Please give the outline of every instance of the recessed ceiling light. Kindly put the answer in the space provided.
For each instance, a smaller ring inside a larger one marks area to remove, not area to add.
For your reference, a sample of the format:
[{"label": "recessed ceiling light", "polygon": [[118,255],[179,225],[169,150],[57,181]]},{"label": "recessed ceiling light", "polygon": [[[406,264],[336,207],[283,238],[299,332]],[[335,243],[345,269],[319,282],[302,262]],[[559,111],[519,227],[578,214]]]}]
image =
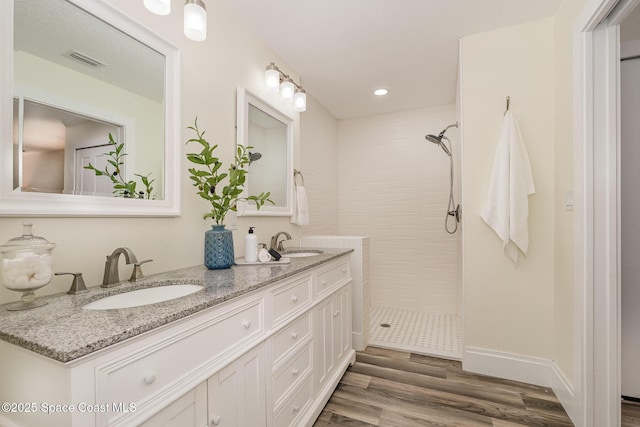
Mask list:
[{"label": "recessed ceiling light", "polygon": [[374,92],[375,95],[378,96],[383,96],[389,93],[387,89],[380,88],[382,89],[376,89]]}]

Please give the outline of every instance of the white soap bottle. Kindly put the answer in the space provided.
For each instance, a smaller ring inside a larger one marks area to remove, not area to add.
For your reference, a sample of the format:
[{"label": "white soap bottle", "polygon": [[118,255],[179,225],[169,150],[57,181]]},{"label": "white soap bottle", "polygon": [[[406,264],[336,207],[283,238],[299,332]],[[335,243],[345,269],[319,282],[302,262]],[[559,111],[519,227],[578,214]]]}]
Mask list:
[{"label": "white soap bottle", "polygon": [[254,233],[254,227],[250,227],[248,233],[245,237],[245,262],[256,262],[258,258],[258,248],[257,237]]}]

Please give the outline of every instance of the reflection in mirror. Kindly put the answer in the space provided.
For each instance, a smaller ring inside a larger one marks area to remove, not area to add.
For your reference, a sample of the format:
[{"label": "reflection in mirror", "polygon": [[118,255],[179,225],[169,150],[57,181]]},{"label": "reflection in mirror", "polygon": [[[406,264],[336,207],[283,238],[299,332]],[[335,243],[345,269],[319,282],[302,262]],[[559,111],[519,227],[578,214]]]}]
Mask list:
[{"label": "reflection in mirror", "polygon": [[[82,181],[83,174],[75,174],[79,160],[73,150],[93,146],[107,146],[109,133],[118,131],[118,142],[126,143],[128,154],[123,171],[136,170],[128,164],[135,157],[157,175],[163,170],[163,149],[164,56],[119,30],[65,0],[20,0],[15,3],[14,58],[14,96],[31,95],[35,102],[25,102],[24,111],[13,111],[22,119],[19,145],[22,153],[21,190],[76,194],[113,196],[111,191],[102,191],[98,188],[89,188]],[[107,176],[95,178],[97,186],[109,190],[111,182]],[[44,158],[62,165],[62,169],[55,167],[41,168]],[[128,123],[119,125],[111,122],[114,115],[125,116]],[[73,111],[86,111],[82,104],[88,105],[93,114],[92,119]],[[38,106],[44,97],[54,105]],[[25,185],[26,176],[39,185]],[[102,156],[104,148],[94,153]],[[145,156],[134,156],[144,150]],[[100,130],[101,121],[106,125]],[[21,168],[19,162],[14,167]],[[126,181],[133,176],[125,176]]]},{"label": "reflection in mirror", "polygon": [[33,101],[23,99],[14,110],[14,122],[22,123],[20,135],[16,149],[23,156],[15,156],[14,170],[20,171],[13,187],[22,191],[112,196],[111,180],[107,179],[98,179],[94,173],[83,168],[91,163],[103,170],[108,158],[103,154],[111,149],[103,137],[110,133],[119,138],[124,132],[124,127],[94,119]]},{"label": "reflection in mirror", "polygon": [[288,216],[292,215],[292,209],[293,145],[293,120],[242,88],[238,88],[238,144],[251,147],[249,171],[245,188],[245,194],[259,194],[263,192],[271,192],[271,198],[275,205],[265,205],[258,210],[254,206],[244,203],[238,208],[238,215],[251,216],[263,215],[268,216]]},{"label": "reflection in mirror", "polygon": [[[12,163],[3,162],[0,177],[2,185],[0,199],[15,202],[14,209],[28,213],[65,214],[69,203],[80,208],[81,214],[114,215],[174,215],[179,213],[179,185],[175,184],[179,163],[174,146],[179,139],[179,51],[102,0],[14,0],[2,2],[0,13],[13,16],[13,47],[7,34],[2,34],[3,59],[10,58],[1,65],[6,75],[13,75],[13,82],[2,81],[2,103],[13,108],[2,108],[2,140],[6,141],[11,130],[5,127],[12,119],[12,145],[2,144],[2,156],[11,155]],[[114,199],[113,185],[109,177],[96,174],[84,168],[89,161],[99,169],[99,164],[108,160],[110,133],[124,149],[123,179],[136,180],[134,174],[151,175],[154,180],[154,200],[132,203],[123,210],[121,200],[99,201],[94,197]],[[11,214],[1,207],[0,214]]]},{"label": "reflection in mirror", "polygon": [[248,146],[254,147],[250,150],[249,180],[248,189],[249,194],[259,194],[270,191],[272,200],[276,206],[285,206],[287,202],[286,197],[286,168],[281,165],[286,165],[287,157],[287,125],[283,123],[254,106],[249,104]]}]

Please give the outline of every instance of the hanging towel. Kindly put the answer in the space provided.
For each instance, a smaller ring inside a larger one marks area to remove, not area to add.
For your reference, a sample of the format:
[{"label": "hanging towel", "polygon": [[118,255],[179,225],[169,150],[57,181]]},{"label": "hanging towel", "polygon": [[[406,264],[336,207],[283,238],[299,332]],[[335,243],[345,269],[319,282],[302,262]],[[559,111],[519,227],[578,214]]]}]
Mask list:
[{"label": "hanging towel", "polygon": [[518,247],[526,256],[529,244],[528,229],[528,195],[535,194],[533,179],[528,155],[517,122],[509,110],[504,117],[503,127],[496,152],[493,166],[488,195],[481,212],[481,217],[497,234],[503,242],[505,255],[509,257],[513,263],[517,265],[518,255]]},{"label": "hanging towel", "polygon": [[307,195],[305,187],[302,185],[295,184],[295,201],[294,212],[291,218],[291,222],[298,225],[309,225],[309,216]]}]

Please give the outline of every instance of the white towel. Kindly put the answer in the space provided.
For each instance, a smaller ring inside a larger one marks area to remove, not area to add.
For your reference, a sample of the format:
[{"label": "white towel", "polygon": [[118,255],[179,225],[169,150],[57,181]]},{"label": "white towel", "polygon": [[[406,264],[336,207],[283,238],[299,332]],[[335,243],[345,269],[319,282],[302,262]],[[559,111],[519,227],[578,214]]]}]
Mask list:
[{"label": "white towel", "polygon": [[517,265],[518,255],[518,247],[526,256],[529,244],[528,229],[528,195],[535,194],[535,189],[528,155],[517,122],[509,110],[505,116],[502,130],[495,157],[487,199],[481,211],[481,217],[497,234],[503,242],[505,255],[509,257],[513,263]]},{"label": "white towel", "polygon": [[291,218],[291,222],[298,225],[309,225],[309,218],[308,203],[306,191],[305,187],[301,185],[295,185],[295,204],[293,212],[294,212]]}]

